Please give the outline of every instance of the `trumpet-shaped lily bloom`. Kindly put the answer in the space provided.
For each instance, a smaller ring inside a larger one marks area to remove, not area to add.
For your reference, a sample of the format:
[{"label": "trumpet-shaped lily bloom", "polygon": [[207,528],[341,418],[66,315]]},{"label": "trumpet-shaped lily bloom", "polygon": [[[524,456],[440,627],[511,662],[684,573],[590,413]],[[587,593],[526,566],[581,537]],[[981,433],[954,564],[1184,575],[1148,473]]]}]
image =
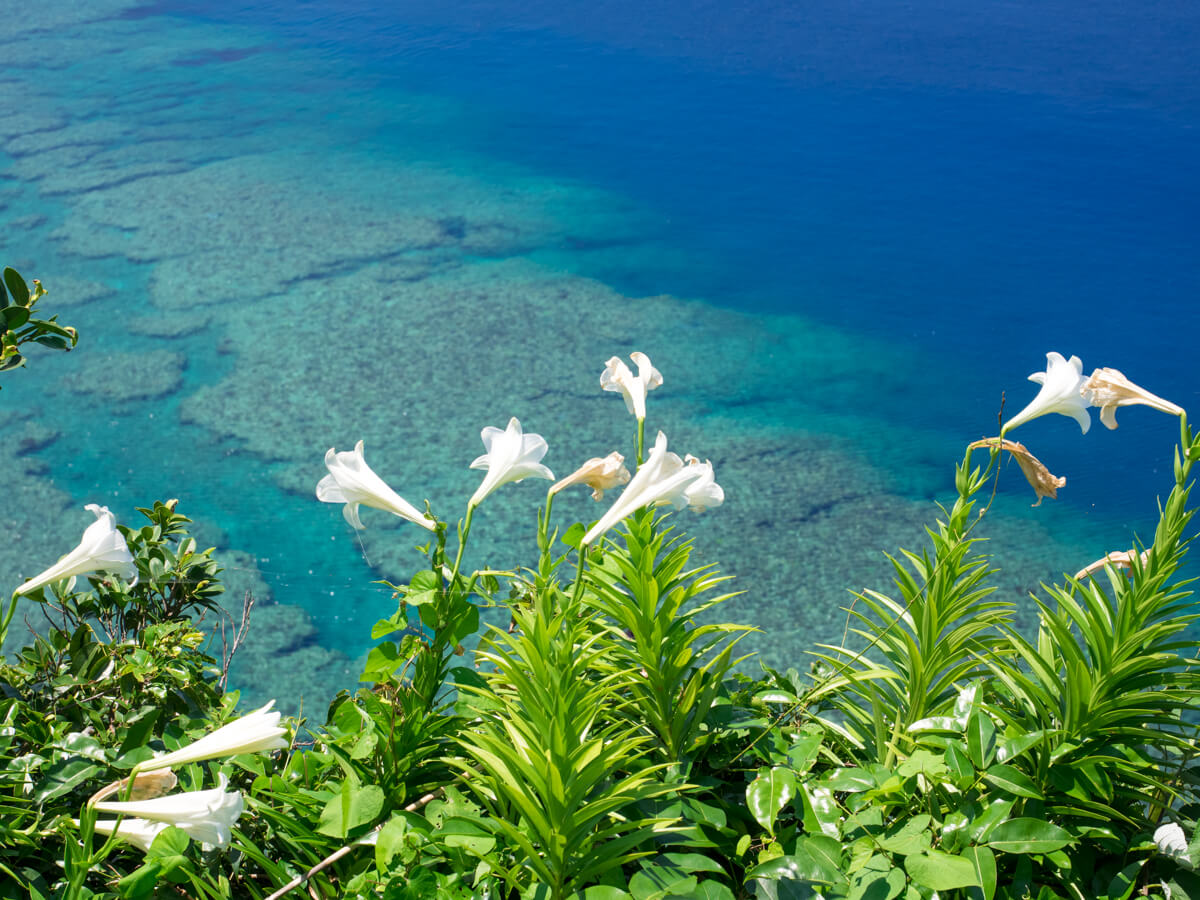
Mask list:
[{"label": "trumpet-shaped lily bloom", "polygon": [[347,522],[356,529],[364,529],[358,514],[358,505],[363,505],[389,512],[432,531],[436,526],[421,511],[398,495],[365,463],[363,452],[364,442],[359,440],[352,451],[337,452],[333,447],[328,450],[324,461],[330,472],[317,484],[316,495],[321,502],[344,503],[343,514]]},{"label": "trumpet-shaped lily bloom", "polygon": [[507,483],[520,481],[528,477],[536,477],[553,480],[554,476],[551,470],[540,462],[548,450],[547,442],[538,434],[523,434],[519,420],[513,416],[505,429],[490,426],[482,429],[481,437],[487,452],[471,462],[471,468],[487,470],[487,475],[469,501],[469,507],[475,507],[494,490]]},{"label": "trumpet-shaped lily bloom", "polygon": [[27,581],[16,589],[16,594],[27,594],[49,584],[80,575],[98,572],[109,572],[122,578],[133,577],[136,582],[137,569],[124,537],[116,528],[115,518],[108,508],[89,503],[85,508],[94,514],[96,519],[85,531],[78,546],[45,571]]},{"label": "trumpet-shaped lily bloom", "polygon": [[656,388],[662,384],[662,374],[653,367],[649,358],[642,352],[632,352],[630,358],[638,367],[638,373],[636,377],[620,358],[614,356],[607,361],[606,367],[601,374],[600,383],[604,391],[620,391],[624,398],[628,411],[640,421],[646,417],[646,395],[648,391]]},{"label": "trumpet-shaped lily bloom", "polygon": [[614,451],[605,457],[589,459],[575,472],[554,484],[548,492],[553,495],[569,486],[577,484],[585,484],[593,489],[592,498],[597,501],[603,498],[604,491],[629,483],[631,476],[629,471],[624,465],[624,456],[618,452]]},{"label": "trumpet-shaped lily bloom", "polygon": [[134,769],[140,773],[175,767],[208,759],[280,749],[291,747],[287,730],[279,725],[281,713],[271,710],[275,701],[271,700],[263,707],[217,729],[194,742],[169,753],[139,763]]},{"label": "trumpet-shaped lily bloom", "polygon": [[1180,416],[1185,412],[1181,407],[1147,391],[1132,382],[1118,370],[1110,368],[1095,369],[1082,386],[1083,395],[1090,405],[1101,409],[1100,419],[1107,428],[1115,430],[1118,426],[1115,415],[1118,406],[1145,405],[1169,414]]},{"label": "trumpet-shaped lily bloom", "polygon": [[1059,353],[1051,351],[1047,355],[1047,372],[1035,372],[1029,376],[1029,380],[1043,385],[1034,400],[1002,427],[1001,435],[1022,424],[1045,414],[1056,413],[1075,418],[1084,434],[1088,432],[1091,422],[1087,401],[1081,392],[1084,381],[1082,374],[1082,362],[1076,355],[1067,360]]},{"label": "trumpet-shaped lily bloom", "polygon": [[148,800],[120,802],[98,802],[93,805],[97,811],[177,826],[192,838],[212,847],[225,847],[231,842],[232,828],[244,810],[244,802],[240,792],[226,790],[229,779],[222,773],[218,787],[208,790],[179,793]]},{"label": "trumpet-shaped lily bloom", "polygon": [[1058,489],[1066,485],[1066,477],[1057,477],[1051,474],[1045,465],[1032,455],[1023,444],[1002,438],[986,438],[969,444],[971,448],[981,447],[996,448],[1008,451],[1017,462],[1027,480],[1035,492],[1037,499],[1033,506],[1039,506],[1044,498],[1056,499]]},{"label": "trumpet-shaped lily bloom", "polygon": [[[171,825],[165,822],[156,822],[143,819],[126,817],[120,820],[97,820],[94,824],[94,829],[97,833],[107,836],[115,833],[117,838],[135,845],[144,852],[148,852],[155,838]],[[73,820],[78,827],[78,820]]]},{"label": "trumpet-shaped lily bloom", "polygon": [[660,431],[646,461],[637,471],[621,495],[604,515],[584,536],[581,544],[589,545],[622,520],[642,507],[669,503],[679,510],[687,505],[699,512],[721,504],[724,498],[723,490],[715,481],[711,464],[689,456],[686,463],[675,454],[667,450],[667,437]]}]

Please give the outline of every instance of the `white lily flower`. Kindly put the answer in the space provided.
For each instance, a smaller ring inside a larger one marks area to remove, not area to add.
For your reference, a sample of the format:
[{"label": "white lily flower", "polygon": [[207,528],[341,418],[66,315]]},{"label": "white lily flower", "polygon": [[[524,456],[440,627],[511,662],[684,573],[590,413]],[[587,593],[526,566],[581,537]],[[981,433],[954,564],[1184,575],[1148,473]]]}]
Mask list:
[{"label": "white lily flower", "polygon": [[1101,409],[1100,420],[1110,430],[1118,427],[1115,417],[1116,410],[1119,406],[1134,405],[1145,405],[1169,414],[1180,416],[1185,412],[1181,407],[1140,387],[1132,382],[1121,371],[1111,368],[1101,368],[1095,370],[1082,386],[1083,395],[1090,405]]},{"label": "white lily flower", "polygon": [[662,384],[662,374],[653,367],[649,358],[642,352],[632,352],[630,358],[638,367],[638,376],[633,376],[630,370],[620,358],[614,356],[607,361],[606,367],[601,374],[600,383],[604,391],[620,391],[623,395],[628,411],[640,421],[646,417],[646,395],[648,391],[656,388]]},{"label": "white lily flower", "polygon": [[694,457],[688,456],[686,464],[675,454],[667,450],[667,437],[660,431],[646,461],[638,470],[621,495],[604,515],[584,536],[581,545],[590,545],[604,533],[638,509],[646,506],[670,503],[677,509],[689,506],[698,511],[720,505],[724,498],[723,490],[715,483],[711,462],[702,463]]},{"label": "white lily flower", "polygon": [[364,442],[359,440],[352,451],[337,452],[333,447],[328,450],[324,460],[330,472],[317,484],[316,495],[321,502],[344,503],[343,516],[352,527],[361,530],[365,528],[358,516],[358,505],[363,505],[389,512],[432,531],[436,528],[435,524],[414,506],[397,494],[366,464],[363,453]]},{"label": "white lily flower", "polygon": [[[95,832],[107,836],[115,834],[117,838],[135,845],[144,852],[148,852],[155,838],[170,826],[167,822],[155,822],[143,819],[126,817],[120,820],[97,820],[94,824]],[[79,820],[71,820],[78,826]]]},{"label": "white lily flower", "polygon": [[1188,843],[1185,833],[1179,825],[1172,822],[1160,826],[1155,832],[1153,836],[1154,843],[1160,853],[1181,862],[1190,863],[1188,852]]},{"label": "white lily flower", "polygon": [[221,773],[219,787],[208,790],[185,792],[147,800],[122,802],[98,802],[93,805],[97,811],[173,825],[208,847],[226,848],[232,839],[232,828],[244,810],[243,796],[237,791],[227,791],[228,779]]},{"label": "white lily flower", "polygon": [[141,773],[179,766],[208,759],[260,752],[291,747],[287,730],[279,725],[281,714],[272,710],[275,701],[271,700],[263,707],[217,729],[194,742],[169,753],[141,762],[135,766],[135,772]]},{"label": "white lily flower", "polygon": [[133,577],[136,583],[137,569],[124,537],[116,528],[115,518],[108,508],[89,503],[85,508],[93,513],[97,519],[85,531],[78,546],[45,571],[27,581],[16,589],[15,594],[28,594],[46,585],[80,575],[98,572],[108,572],[123,578]]},{"label": "white lily flower", "polygon": [[1029,376],[1029,380],[1043,385],[1034,400],[1003,426],[1001,436],[1021,424],[1048,413],[1058,413],[1075,419],[1086,435],[1091,423],[1087,400],[1081,393],[1084,382],[1081,360],[1076,355],[1066,360],[1061,354],[1052,351],[1047,354],[1047,372],[1035,372]]},{"label": "white lily flower", "polygon": [[593,499],[598,501],[603,498],[604,491],[629,483],[631,476],[629,471],[624,465],[624,457],[616,450],[605,457],[589,459],[575,472],[554,484],[548,491],[552,496],[567,487],[577,484],[585,484],[593,489]]},{"label": "white lily flower", "polygon": [[495,489],[510,482],[518,482],[528,477],[536,477],[553,480],[554,476],[551,470],[540,462],[548,450],[547,442],[538,434],[523,434],[519,420],[513,416],[505,430],[490,425],[482,430],[481,437],[487,452],[473,461],[469,468],[487,470],[487,475],[469,501],[469,507],[474,508]]}]

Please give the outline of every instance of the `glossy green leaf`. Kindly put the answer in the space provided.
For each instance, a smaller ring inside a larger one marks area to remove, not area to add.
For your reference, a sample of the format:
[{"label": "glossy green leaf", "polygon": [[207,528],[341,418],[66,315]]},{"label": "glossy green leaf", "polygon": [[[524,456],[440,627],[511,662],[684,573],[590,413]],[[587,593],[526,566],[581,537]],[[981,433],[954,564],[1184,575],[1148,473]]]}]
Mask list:
[{"label": "glossy green leaf", "polygon": [[979,881],[973,861],[932,849],[928,853],[906,857],[905,868],[914,882],[922,886],[940,892],[979,885]]},{"label": "glossy green leaf", "polygon": [[320,814],[320,822],[317,829],[320,833],[337,838],[345,838],[356,829],[372,823],[381,813],[384,803],[384,793],[381,788],[375,785],[359,786],[348,780],[343,783],[341,790],[326,805]]},{"label": "glossy green leaf", "polygon": [[997,888],[997,869],[994,852],[988,846],[971,846],[962,855],[970,860],[974,866],[979,885],[970,889],[970,900],[994,900]]},{"label": "glossy green leaf", "polygon": [[990,717],[983,710],[976,710],[968,720],[967,731],[967,751],[970,759],[977,769],[984,769],[990,764],[995,750],[995,726]]},{"label": "glossy green leaf", "polygon": [[1038,789],[1037,785],[1027,776],[1016,768],[1006,765],[998,764],[991,767],[984,773],[984,777],[987,782],[1000,789],[1016,796],[1035,799],[1041,799],[1043,795]]},{"label": "glossy green leaf", "polygon": [[795,795],[795,779],[791,769],[776,767],[758,776],[746,789],[747,805],[755,819],[768,831],[773,832],[775,820],[779,812]]},{"label": "glossy green leaf", "polygon": [[28,306],[30,299],[29,290],[24,280],[16,270],[7,266],[3,271],[3,280],[15,304],[23,307]]},{"label": "glossy green leaf", "polygon": [[1007,821],[993,829],[987,840],[987,845],[1000,852],[1025,854],[1032,853],[1047,853],[1064,847],[1072,843],[1073,839],[1069,832],[1058,826],[1040,819],[1030,818],[1018,818]]}]

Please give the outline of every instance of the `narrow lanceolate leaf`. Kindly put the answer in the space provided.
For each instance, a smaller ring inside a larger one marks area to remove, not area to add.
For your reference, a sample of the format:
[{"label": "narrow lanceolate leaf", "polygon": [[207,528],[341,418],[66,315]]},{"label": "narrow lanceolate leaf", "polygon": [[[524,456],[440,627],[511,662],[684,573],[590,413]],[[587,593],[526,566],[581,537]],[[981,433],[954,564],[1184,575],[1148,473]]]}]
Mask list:
[{"label": "narrow lanceolate leaf", "polygon": [[1034,782],[1027,776],[1015,768],[1007,765],[998,764],[993,766],[984,773],[984,779],[994,786],[1016,796],[1042,800],[1043,795]]},{"label": "narrow lanceolate leaf", "polygon": [[969,719],[967,729],[967,744],[968,754],[971,760],[978,769],[985,769],[991,761],[995,746],[995,727],[989,716],[981,710],[977,710]]},{"label": "narrow lanceolate leaf", "polygon": [[1062,828],[1051,823],[1032,818],[1017,818],[1005,822],[994,829],[989,836],[987,844],[995,850],[1008,853],[1050,853],[1074,842],[1071,834]]},{"label": "narrow lanceolate leaf", "polygon": [[787,768],[776,767],[767,772],[759,775],[747,788],[746,793],[748,806],[755,819],[767,830],[773,833],[775,820],[779,812],[795,795],[795,782],[793,773]]}]

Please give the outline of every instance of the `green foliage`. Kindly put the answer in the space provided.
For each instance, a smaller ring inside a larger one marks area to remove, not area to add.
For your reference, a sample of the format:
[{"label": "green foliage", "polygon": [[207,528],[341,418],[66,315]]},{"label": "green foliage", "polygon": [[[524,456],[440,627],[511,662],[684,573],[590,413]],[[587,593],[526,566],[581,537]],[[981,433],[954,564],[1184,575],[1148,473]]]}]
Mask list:
[{"label": "green foliage", "polygon": [[47,292],[38,280],[34,280],[32,291],[14,268],[5,267],[0,280],[0,372],[25,365],[22,346],[31,342],[55,349],[70,351],[75,345],[79,336],[73,327],[58,325],[56,315],[46,319],[33,318],[38,302]]},{"label": "green foliage", "polygon": [[[1152,544],[1132,557],[1128,578],[1111,564],[1095,576],[1042,587],[1036,633],[1018,632],[1010,603],[995,597],[979,499],[998,472],[999,449],[979,468],[968,453],[956,470],[956,501],[941,512],[925,548],[893,555],[894,591],[863,590],[849,609],[851,645],[818,647],[810,672],[764,670],[757,680],[737,670],[736,644],[751,628],[720,621],[724,579],[667,516],[642,507],[596,544],[583,545],[586,523],[552,526],[553,491],[537,516],[537,567],[461,571],[475,507],[469,505],[450,554],[448,525],[436,522],[419,569],[393,589],[397,611],[373,625],[360,687],[342,692],[292,751],[178,766],[181,788],[199,791],[220,773],[244,794],[245,810],[227,847],[206,849],[180,828],[168,827],[139,847],[99,836],[89,795],[139,789],[119,781],[156,752],[190,743],[236,715],[237,695],[223,693],[196,620],[212,610],[222,588],[212,552],[198,550],[172,500],[141,511],[148,524],[120,529],[138,568],[136,583],[94,575],[85,590],[46,588],[33,594],[52,626],[0,670],[0,896],[264,898],[292,893],[317,898],[495,898],[499,900],[729,900],[803,897],[902,900],[1126,900],[1132,896],[1200,898],[1196,733],[1200,684],[1188,582],[1178,577],[1191,534],[1190,482],[1200,443],[1183,420],[1174,477]],[[5,291],[27,310],[37,299],[5,271]],[[489,608],[510,623],[477,633]],[[1170,820],[1192,837],[1188,846],[1159,828]]]}]

